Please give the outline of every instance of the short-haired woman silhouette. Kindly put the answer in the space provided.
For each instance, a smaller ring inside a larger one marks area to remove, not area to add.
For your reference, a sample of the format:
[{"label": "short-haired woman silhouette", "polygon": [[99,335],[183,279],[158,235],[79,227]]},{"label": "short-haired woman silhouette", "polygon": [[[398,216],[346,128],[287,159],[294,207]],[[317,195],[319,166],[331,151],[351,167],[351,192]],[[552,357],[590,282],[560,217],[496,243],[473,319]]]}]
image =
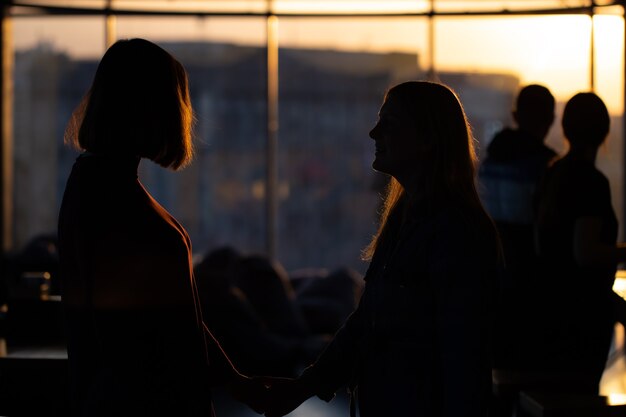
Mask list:
[{"label": "short-haired woman silhouette", "polygon": [[209,389],[213,384],[226,384],[235,395],[261,412],[264,391],[262,385],[239,374],[204,325],[199,307],[191,260],[191,244],[185,229],[149,195],[138,180],[137,169],[141,158],[147,158],[165,167],[177,169],[187,164],[192,156],[191,130],[193,117],[185,71],[181,64],[163,49],[146,40],[132,39],[117,42],[107,50],[99,65],[91,88],[68,124],[66,140],[84,152],[77,158],[67,183],[59,217],[59,247],[63,285],[63,302],[66,312],[72,416],[209,416],[213,414]]}]

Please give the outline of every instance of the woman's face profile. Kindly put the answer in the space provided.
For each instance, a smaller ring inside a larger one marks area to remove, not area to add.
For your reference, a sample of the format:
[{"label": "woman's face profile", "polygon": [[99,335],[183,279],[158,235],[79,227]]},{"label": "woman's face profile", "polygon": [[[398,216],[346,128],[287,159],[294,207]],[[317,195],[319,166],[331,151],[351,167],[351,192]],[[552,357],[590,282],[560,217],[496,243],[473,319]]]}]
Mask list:
[{"label": "woman's face profile", "polygon": [[407,110],[398,99],[389,95],[379,112],[379,119],[369,135],[375,142],[375,158],[371,166],[376,170],[391,175],[401,182],[403,178],[408,179],[416,169],[422,150],[420,146],[415,121],[410,118]]}]

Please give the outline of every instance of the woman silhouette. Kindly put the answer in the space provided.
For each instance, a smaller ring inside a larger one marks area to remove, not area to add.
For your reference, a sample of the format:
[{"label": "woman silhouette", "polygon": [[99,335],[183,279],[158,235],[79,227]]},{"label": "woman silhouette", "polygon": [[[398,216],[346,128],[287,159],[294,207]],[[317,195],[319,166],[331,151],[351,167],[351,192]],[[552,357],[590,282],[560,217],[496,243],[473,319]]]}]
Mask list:
[{"label": "woman silhouette", "polygon": [[67,183],[59,218],[59,247],[63,286],[63,301],[66,312],[72,416],[212,416],[210,386],[225,383],[232,393],[260,411],[263,387],[236,372],[202,322],[192,270],[190,240],[184,228],[150,196],[136,177],[140,158],[148,158],[162,166],[177,169],[186,165],[192,157],[191,130],[193,118],[185,70],[171,55],[153,43],[140,39],[118,41],[105,54],[98,67],[91,89],[73,116],[66,133],[66,140],[83,152],[76,161]]},{"label": "woman silhouette", "polygon": [[460,102],[450,89],[441,84],[415,81],[401,84],[389,89],[379,114],[379,121],[370,133],[376,147],[373,169],[391,175],[378,232],[365,251],[365,257],[372,260],[365,277],[366,285],[359,305],[318,360],[296,380],[271,380],[271,398],[266,415],[270,417],[284,415],[312,394],[329,401],[340,387],[346,385],[356,394],[361,417],[389,415],[436,416],[482,416],[487,414],[491,391],[490,322],[500,255],[499,243],[494,226],[480,203],[474,183],[475,169],[474,141]]}]

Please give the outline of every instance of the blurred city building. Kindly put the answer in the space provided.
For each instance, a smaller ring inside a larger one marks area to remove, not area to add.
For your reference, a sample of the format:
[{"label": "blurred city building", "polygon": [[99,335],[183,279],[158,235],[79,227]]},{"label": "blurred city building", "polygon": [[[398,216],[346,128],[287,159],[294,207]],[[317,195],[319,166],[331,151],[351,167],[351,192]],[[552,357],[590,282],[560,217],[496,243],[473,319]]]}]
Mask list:
[{"label": "blurred city building", "polygon": [[[416,54],[400,53],[374,53],[282,48],[279,53],[278,258],[288,268],[350,266],[362,272],[366,265],[359,260],[360,252],[375,231],[376,213],[386,179],[371,170],[373,143],[368,136],[387,88],[400,81],[425,77]],[[140,177],[146,186],[189,230],[197,254],[219,245],[228,244],[249,252],[262,252],[264,248],[265,221],[266,113],[266,50],[260,47],[201,42],[171,42],[161,44],[181,60],[189,72],[191,94],[196,113],[196,159],[192,165],[180,173],[168,173],[149,163],[142,163]],[[41,44],[36,48],[17,52],[15,60],[15,244],[19,248],[37,234],[55,232],[56,218],[67,175],[77,153],[63,144],[63,134],[66,122],[88,88],[98,62],[94,60],[77,60],[47,44]],[[464,104],[476,136],[483,148],[497,130],[510,123],[510,110],[520,82],[516,76],[507,74],[440,72],[438,77],[457,91]]]}]

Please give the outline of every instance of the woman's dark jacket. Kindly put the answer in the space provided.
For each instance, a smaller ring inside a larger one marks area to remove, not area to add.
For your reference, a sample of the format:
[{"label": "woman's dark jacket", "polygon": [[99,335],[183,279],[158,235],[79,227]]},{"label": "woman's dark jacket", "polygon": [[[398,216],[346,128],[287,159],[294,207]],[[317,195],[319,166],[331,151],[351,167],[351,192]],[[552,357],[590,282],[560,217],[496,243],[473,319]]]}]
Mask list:
[{"label": "woman's dark jacket", "polygon": [[491,316],[498,264],[497,238],[488,217],[478,210],[474,215],[450,205],[425,215],[414,215],[398,232],[388,234],[376,250],[366,276],[366,285],[360,304],[316,363],[305,371],[302,378],[310,383],[317,395],[328,401],[342,385],[356,386],[360,416],[405,415],[431,417],[486,416],[491,390],[491,342],[490,338]]}]

